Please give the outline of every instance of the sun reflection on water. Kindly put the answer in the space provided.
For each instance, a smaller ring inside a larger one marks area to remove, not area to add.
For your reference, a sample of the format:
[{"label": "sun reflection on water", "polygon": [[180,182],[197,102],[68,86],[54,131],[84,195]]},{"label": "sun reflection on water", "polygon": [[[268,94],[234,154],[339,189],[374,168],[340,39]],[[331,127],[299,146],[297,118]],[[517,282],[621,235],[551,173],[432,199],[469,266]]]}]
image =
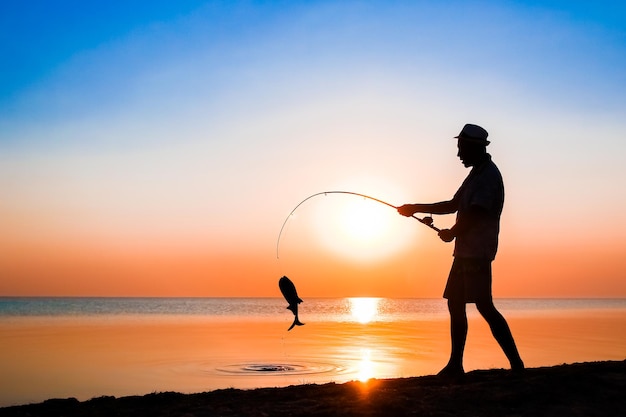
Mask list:
[{"label": "sun reflection on water", "polygon": [[371,359],[371,349],[361,349],[361,358],[358,367],[358,372],[357,379],[362,382],[365,382],[372,378],[375,374],[374,369],[374,365]]},{"label": "sun reflection on water", "polygon": [[350,306],[350,311],[351,315],[354,319],[360,323],[365,324],[370,322],[375,319],[379,311],[379,306],[380,298],[366,297],[357,297],[353,298],[349,298]]}]

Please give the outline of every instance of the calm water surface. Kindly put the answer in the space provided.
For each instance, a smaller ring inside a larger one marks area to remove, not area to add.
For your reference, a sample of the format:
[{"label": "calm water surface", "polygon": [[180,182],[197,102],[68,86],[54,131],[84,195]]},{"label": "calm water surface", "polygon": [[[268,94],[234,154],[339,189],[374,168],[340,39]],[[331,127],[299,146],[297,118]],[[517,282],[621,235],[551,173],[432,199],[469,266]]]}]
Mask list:
[{"label": "calm water surface", "polygon": [[[300,307],[300,319],[307,324],[286,332],[294,317],[280,298],[0,298],[0,406],[42,401],[48,398],[75,397],[82,400],[104,395],[135,395],[163,391],[196,392],[228,387],[247,388],[423,375],[436,373],[446,362],[449,351],[448,320],[445,301],[438,299],[381,299],[375,298],[307,299]],[[546,366],[564,363],[599,360],[622,360],[626,358],[626,300],[622,299],[503,299],[495,303],[508,320],[527,366]],[[473,306],[468,306],[470,324],[465,360],[465,370],[508,367],[506,360]]]},{"label": "calm water surface", "polygon": [[[96,316],[157,315],[171,316],[176,315],[201,316],[219,318],[230,317],[271,320],[279,317],[285,307],[285,301],[280,298],[98,298],[50,297],[0,297],[0,318],[41,316],[46,317],[92,317]],[[350,321],[354,319],[355,303],[361,302],[360,308],[364,308],[363,303],[372,305],[373,321],[397,321],[447,316],[445,300],[439,299],[339,298],[335,299],[323,298],[321,299],[309,299],[300,307],[308,316],[325,321]],[[581,310],[626,309],[626,299],[501,299],[494,302],[503,312],[518,313]]]}]

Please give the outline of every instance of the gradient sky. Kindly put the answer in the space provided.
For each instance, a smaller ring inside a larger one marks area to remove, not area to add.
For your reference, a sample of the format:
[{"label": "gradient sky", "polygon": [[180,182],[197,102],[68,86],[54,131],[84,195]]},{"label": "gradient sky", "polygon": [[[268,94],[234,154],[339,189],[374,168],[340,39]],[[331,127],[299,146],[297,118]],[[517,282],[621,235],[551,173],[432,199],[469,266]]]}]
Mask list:
[{"label": "gradient sky", "polygon": [[[503,173],[507,193],[499,254],[494,264],[496,297],[626,297],[626,135],[626,6],[615,1],[344,1],[179,1],[61,2],[4,2],[0,8],[0,250],[0,295],[207,296],[278,296],[277,279],[287,273],[303,296],[373,296],[440,297],[450,265],[452,246],[441,242],[432,231],[386,207],[347,196],[320,196],[305,203],[287,223],[276,258],[276,242],[282,222],[300,201],[318,191],[341,189],[368,194],[395,204],[449,200],[467,173],[456,157],[455,136],[466,122],[481,124],[490,132],[490,152]],[[452,215],[434,219],[439,227],[452,225]]]}]

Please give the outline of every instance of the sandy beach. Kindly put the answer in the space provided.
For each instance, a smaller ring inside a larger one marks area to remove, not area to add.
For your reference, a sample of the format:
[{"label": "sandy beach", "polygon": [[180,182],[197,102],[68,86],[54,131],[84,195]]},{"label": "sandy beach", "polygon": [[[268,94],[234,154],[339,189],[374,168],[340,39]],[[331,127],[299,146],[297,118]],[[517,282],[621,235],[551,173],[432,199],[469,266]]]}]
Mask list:
[{"label": "sandy beach", "polygon": [[82,402],[75,399],[51,399],[41,403],[1,408],[0,416],[24,417],[29,416],[210,416],[401,416],[409,415],[446,416],[622,416],[626,407],[626,360],[579,363],[527,369],[523,374],[513,374],[509,371],[500,369],[471,371],[461,380],[448,380],[433,376],[386,379],[373,379],[366,382],[357,382],[298,385],[280,388],[263,388],[247,390],[224,389],[194,394],[168,392],[116,398],[111,396],[95,398]]}]

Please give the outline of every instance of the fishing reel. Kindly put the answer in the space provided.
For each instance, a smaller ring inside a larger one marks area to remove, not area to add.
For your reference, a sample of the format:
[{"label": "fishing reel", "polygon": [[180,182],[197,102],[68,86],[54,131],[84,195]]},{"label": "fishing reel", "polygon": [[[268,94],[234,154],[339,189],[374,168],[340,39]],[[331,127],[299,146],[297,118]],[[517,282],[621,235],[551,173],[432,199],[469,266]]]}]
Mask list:
[{"label": "fishing reel", "polygon": [[425,217],[421,219],[421,222],[425,224],[425,225],[432,226],[434,221],[432,215],[432,214],[430,215]]}]

